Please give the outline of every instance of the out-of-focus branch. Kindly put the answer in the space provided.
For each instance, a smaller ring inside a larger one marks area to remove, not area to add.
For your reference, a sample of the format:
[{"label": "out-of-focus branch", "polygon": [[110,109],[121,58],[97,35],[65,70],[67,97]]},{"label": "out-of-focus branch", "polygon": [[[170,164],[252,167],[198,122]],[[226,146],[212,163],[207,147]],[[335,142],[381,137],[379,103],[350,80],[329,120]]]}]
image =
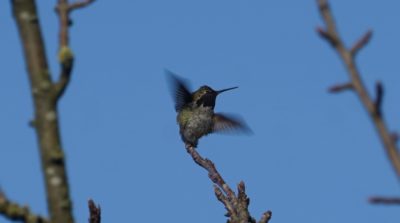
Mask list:
[{"label": "out-of-focus branch", "polygon": [[[228,223],[256,223],[256,220],[249,214],[248,208],[250,201],[245,192],[245,185],[242,180],[238,185],[238,196],[235,193],[224,180],[217,170],[214,164],[211,160],[203,158],[197,151],[193,146],[186,144],[185,147],[187,151],[191,156],[196,163],[207,171],[209,177],[214,184],[214,191],[217,198],[225,207],[227,211],[226,216],[229,218]],[[263,215],[259,223],[266,223],[270,220],[272,213],[268,211],[263,214]]]},{"label": "out-of-focus branch", "polygon": [[82,8],[87,6],[95,1],[96,0],[85,0],[83,1],[78,1],[70,4],[69,6],[69,10],[72,11],[76,9]]},{"label": "out-of-focus branch", "polygon": [[100,206],[96,206],[96,205],[92,199],[91,198],[88,202],[88,204],[90,216],[88,220],[89,223],[100,223],[101,221],[101,210]]},{"label": "out-of-focus branch", "polygon": [[85,7],[94,2],[94,0],[88,0],[69,3],[68,0],[58,0],[58,4],[56,5],[55,9],[59,17],[59,24],[60,28],[59,37],[59,60],[61,69],[60,72],[60,76],[58,82],[54,84],[56,98],[60,98],[63,94],[69,83],[73,66],[74,56],[72,51],[69,46],[69,26],[73,23],[70,17],[70,13],[74,10]]},{"label": "out-of-focus branch", "polygon": [[352,83],[346,83],[344,84],[338,84],[331,87],[330,87],[328,91],[332,93],[337,93],[341,92],[345,90],[352,90],[353,88],[353,87]]},{"label": "out-of-focus branch", "polygon": [[49,221],[45,218],[34,213],[30,211],[29,207],[25,206],[22,206],[14,202],[11,202],[1,190],[0,191],[0,214],[7,218],[8,219],[14,221],[21,221],[27,223],[49,223]]},{"label": "out-of-focus branch", "polygon": [[32,93],[34,103],[35,117],[33,122],[39,143],[40,154],[46,189],[48,208],[51,222],[64,223],[73,223],[74,221],[72,214],[72,204],[69,194],[69,189],[65,165],[64,153],[62,148],[59,127],[57,107],[57,100],[52,83],[45,53],[45,48],[41,32],[35,1],[31,0],[13,0],[12,3],[14,15],[18,28],[24,51]]},{"label": "out-of-focus branch", "polygon": [[67,0],[59,0],[57,8],[60,16],[60,61],[62,69],[59,83],[54,83],[51,79],[50,70],[47,61],[44,42],[42,36],[35,0],[12,0],[11,2],[14,16],[23,46],[24,52],[34,105],[35,116],[33,121],[31,122],[36,131],[39,145],[42,168],[45,182],[49,216],[49,221],[55,223],[73,223],[74,219],[72,213],[72,202],[69,193],[69,188],[65,164],[65,158],[61,143],[57,107],[58,102],[69,81],[73,62],[73,55],[68,46],[68,33],[69,17],[68,15],[71,10]]},{"label": "out-of-focus branch", "polygon": [[356,55],[359,51],[360,50],[366,45],[367,45],[370,40],[372,36],[372,30],[368,30],[353,46],[350,50],[351,55],[356,56]]},{"label": "out-of-focus branch", "polygon": [[355,44],[350,50],[346,48],[342,40],[337,31],[335,23],[327,0],[317,0],[320,13],[325,24],[326,28],[317,28],[317,32],[332,45],[339,55],[343,62],[346,68],[350,78],[352,87],[358,96],[373,122],[385,149],[387,155],[394,169],[398,178],[400,179],[400,158],[399,151],[396,145],[394,138],[388,129],[383,118],[383,114],[381,110],[381,105],[383,93],[383,87],[381,84],[377,85],[376,90],[377,95],[375,102],[368,93],[364,85],[355,61],[355,57],[358,51],[364,47],[369,41],[372,35],[372,31],[370,30],[362,37]]},{"label": "out-of-focus branch", "polygon": [[375,107],[376,113],[378,116],[382,116],[382,104],[384,92],[384,89],[382,83],[378,81],[376,84],[375,88],[376,96],[374,103]]},{"label": "out-of-focus branch", "polygon": [[264,213],[260,221],[258,222],[261,223],[268,223],[272,216],[272,212],[270,211],[268,211]]},{"label": "out-of-focus branch", "polygon": [[370,203],[375,204],[393,205],[400,205],[400,197],[372,197],[369,199]]}]

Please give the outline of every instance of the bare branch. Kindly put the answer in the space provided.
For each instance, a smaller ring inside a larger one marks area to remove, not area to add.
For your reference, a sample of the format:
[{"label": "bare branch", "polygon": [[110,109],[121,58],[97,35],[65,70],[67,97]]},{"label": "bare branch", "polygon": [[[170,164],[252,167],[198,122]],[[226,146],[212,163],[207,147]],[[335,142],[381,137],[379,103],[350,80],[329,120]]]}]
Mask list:
[{"label": "bare branch", "polygon": [[[185,147],[187,151],[191,156],[194,161],[200,166],[206,170],[211,181],[215,183],[214,187],[214,191],[217,198],[225,207],[228,212],[225,216],[229,217],[228,223],[245,223],[249,222],[252,223],[256,221],[252,218],[248,210],[249,203],[249,199],[245,192],[245,185],[243,181],[238,184],[238,193],[237,197],[234,192],[224,180],[220,174],[217,170],[213,162],[208,159],[203,158],[197,151],[196,148],[186,143]],[[260,223],[264,223],[268,221],[263,221]],[[262,219],[265,219],[264,215]]]},{"label": "bare branch", "polygon": [[60,223],[73,223],[74,219],[72,213],[72,202],[69,193],[69,188],[64,155],[61,143],[61,138],[59,130],[58,114],[57,109],[57,102],[54,97],[53,86],[45,52],[46,53],[37,11],[35,1],[25,1],[13,0],[12,3],[14,17],[18,28],[23,47],[32,94],[34,105],[35,116],[34,118],[35,128],[39,144],[42,168],[46,189],[47,201],[49,217],[49,221]]},{"label": "bare branch", "polygon": [[33,0],[26,1],[16,0],[11,1],[14,16],[22,42],[32,94],[34,105],[35,116],[33,121],[39,144],[42,169],[45,181],[49,218],[49,222],[66,223],[73,223],[74,219],[72,213],[72,202],[69,193],[69,188],[64,155],[59,128],[57,105],[60,97],[65,90],[69,82],[73,64],[73,54],[69,47],[69,41],[68,28],[70,24],[70,20],[69,15],[70,7],[67,0],[58,0],[58,4],[56,10],[59,16],[60,30],[60,40],[59,57],[61,66],[60,79],[57,83],[53,83],[48,65],[44,43],[35,1]]},{"label": "bare branch", "polygon": [[353,46],[350,51],[350,52],[353,56],[354,57],[359,51],[360,50],[368,44],[372,36],[372,30],[368,30]]},{"label": "bare branch", "polygon": [[100,223],[101,221],[101,210],[100,206],[96,206],[96,205],[92,199],[89,199],[88,204],[90,215],[89,219],[88,220],[89,223]]},{"label": "bare branch", "polygon": [[328,40],[330,40],[329,41],[333,47],[343,47],[343,44],[337,32],[337,31],[333,16],[332,16],[328,2],[325,0],[321,0],[317,1],[319,9],[319,10],[324,21],[326,26],[326,31],[322,28],[318,28],[317,30],[319,34],[327,37],[329,38],[324,38]]},{"label": "bare branch", "polygon": [[377,204],[392,205],[400,205],[400,197],[373,197],[369,199],[369,202],[373,204]]},{"label": "bare branch", "polygon": [[196,151],[195,147],[188,145],[186,145],[187,152],[191,155],[194,161],[199,165],[208,171],[209,178],[223,191],[228,198],[228,199],[232,200],[236,196],[233,190],[228,186],[227,185],[224,180],[216,169],[214,163],[208,159],[206,159],[202,158],[198,152]]},{"label": "bare branch", "polygon": [[27,223],[49,223],[49,221],[45,218],[39,215],[34,214],[30,211],[29,207],[25,206],[22,206],[14,202],[11,202],[6,196],[3,191],[0,190],[0,214],[4,216],[6,218],[13,221],[21,221]]},{"label": "bare branch", "polygon": [[[383,119],[381,108],[383,90],[382,86],[378,84],[376,89],[377,91],[377,99],[375,102],[369,94],[361,78],[361,76],[356,64],[354,57],[357,51],[367,44],[371,36],[372,32],[367,32],[355,45],[351,50],[347,50],[338,34],[334,20],[327,0],[316,0],[319,7],[319,11],[327,29],[322,34],[329,37],[328,41],[332,44],[346,67],[348,74],[351,80],[352,86],[357,94],[363,105],[367,111],[374,124],[385,149],[387,155],[399,180],[400,178],[400,156],[396,144]],[[336,41],[334,45],[330,39],[334,39]],[[321,28],[318,30],[324,30]]]}]

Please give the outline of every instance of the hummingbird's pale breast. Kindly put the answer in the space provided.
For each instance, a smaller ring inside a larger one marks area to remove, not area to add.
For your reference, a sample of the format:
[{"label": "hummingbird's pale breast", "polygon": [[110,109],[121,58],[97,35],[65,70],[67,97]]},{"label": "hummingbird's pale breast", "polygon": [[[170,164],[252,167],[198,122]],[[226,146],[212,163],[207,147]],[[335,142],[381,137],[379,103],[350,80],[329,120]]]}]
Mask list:
[{"label": "hummingbird's pale breast", "polygon": [[177,119],[180,129],[180,133],[183,141],[192,145],[197,146],[198,140],[199,138],[212,132],[213,128],[213,119],[214,113],[212,108],[208,107],[192,105],[193,106],[188,106],[178,113]]}]

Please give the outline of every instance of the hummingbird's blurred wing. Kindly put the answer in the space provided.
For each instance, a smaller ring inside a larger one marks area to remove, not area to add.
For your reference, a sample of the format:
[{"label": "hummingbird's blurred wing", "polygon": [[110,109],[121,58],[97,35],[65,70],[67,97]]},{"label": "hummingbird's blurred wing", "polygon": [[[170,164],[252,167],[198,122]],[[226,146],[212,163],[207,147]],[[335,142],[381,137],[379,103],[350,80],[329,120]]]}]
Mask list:
[{"label": "hummingbird's blurred wing", "polygon": [[189,90],[188,89],[186,82],[180,78],[175,74],[169,70],[165,70],[165,71],[169,78],[172,89],[173,98],[175,102],[175,109],[178,113],[183,107],[183,106],[191,102],[192,100],[192,96]]},{"label": "hummingbird's blurred wing", "polygon": [[234,116],[219,113],[215,113],[213,119],[213,132],[237,132],[252,133],[251,129],[248,127],[244,121],[237,117],[232,117]]}]

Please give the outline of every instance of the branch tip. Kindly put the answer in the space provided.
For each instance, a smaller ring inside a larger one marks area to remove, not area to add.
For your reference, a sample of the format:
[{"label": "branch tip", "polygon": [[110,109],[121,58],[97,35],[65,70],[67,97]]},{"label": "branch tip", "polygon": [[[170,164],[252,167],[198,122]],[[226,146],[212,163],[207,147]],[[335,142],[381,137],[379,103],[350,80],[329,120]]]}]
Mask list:
[{"label": "branch tip", "polygon": [[240,181],[238,185],[238,192],[240,193],[241,192],[245,193],[245,183],[242,181]]},{"label": "branch tip", "polygon": [[375,110],[375,114],[378,116],[382,116],[382,105],[384,90],[383,84],[379,81],[377,81],[375,86],[376,98],[374,102]]},{"label": "branch tip", "polygon": [[400,205],[400,197],[372,197],[368,199],[371,204],[375,204],[392,205]]},{"label": "branch tip", "polygon": [[338,84],[334,85],[327,90],[331,93],[337,93],[347,90],[352,90],[354,89],[353,84],[349,82],[350,83]]},{"label": "branch tip", "polygon": [[94,2],[96,1],[94,0],[83,0],[85,1],[80,1],[69,4],[68,10],[71,11],[85,7],[89,5]]},{"label": "branch tip", "polygon": [[371,38],[373,33],[371,29],[370,29],[354,44],[350,51],[351,55],[354,56],[363,48],[368,44]]},{"label": "branch tip", "polygon": [[272,213],[269,209],[268,211],[264,212],[260,221],[258,222],[261,223],[268,223],[269,221],[272,217]]},{"label": "branch tip", "polygon": [[101,221],[101,209],[99,205],[96,206],[96,205],[92,199],[89,199],[88,202],[89,211],[90,215],[89,220],[88,218],[89,223],[100,223]]}]

